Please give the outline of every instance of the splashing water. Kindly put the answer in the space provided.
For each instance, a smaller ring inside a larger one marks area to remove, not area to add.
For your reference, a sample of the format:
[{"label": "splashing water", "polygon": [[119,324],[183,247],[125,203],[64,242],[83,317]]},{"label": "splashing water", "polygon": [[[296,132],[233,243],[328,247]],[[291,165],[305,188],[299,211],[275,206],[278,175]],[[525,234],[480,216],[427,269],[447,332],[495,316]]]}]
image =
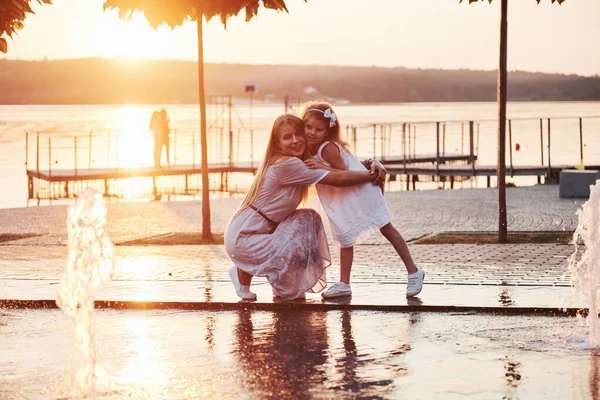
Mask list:
[{"label": "splashing water", "polygon": [[68,385],[69,389],[80,391],[86,396],[95,397],[96,385],[99,370],[96,364],[95,343],[95,327],[94,290],[112,279],[115,255],[113,245],[107,234],[106,227],[106,209],[102,203],[102,198],[98,191],[88,187],[80,193],[76,203],[70,206],[68,210],[68,262],[58,292],[57,305],[68,315],[73,319],[75,331],[75,352],[72,359],[75,369],[75,373]]},{"label": "splashing water", "polygon": [[569,259],[569,270],[571,274],[571,283],[577,295],[588,305],[589,310],[587,321],[590,331],[590,346],[594,348],[600,347],[600,322],[598,318],[598,287],[600,280],[600,180],[590,187],[590,198],[577,213],[579,220],[577,229],[574,233],[573,240],[575,247],[575,251]]}]

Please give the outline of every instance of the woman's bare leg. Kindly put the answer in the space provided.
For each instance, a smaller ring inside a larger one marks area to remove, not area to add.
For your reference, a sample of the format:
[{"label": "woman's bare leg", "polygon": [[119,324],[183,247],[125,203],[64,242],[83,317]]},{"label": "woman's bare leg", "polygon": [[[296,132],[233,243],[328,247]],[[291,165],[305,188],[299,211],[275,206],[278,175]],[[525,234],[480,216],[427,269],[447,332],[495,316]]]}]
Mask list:
[{"label": "woman's bare leg", "polygon": [[408,247],[405,241],[401,235],[393,225],[390,223],[380,229],[380,231],[383,235],[393,246],[397,253],[400,257],[404,263],[408,274],[411,274],[417,272],[417,267],[414,262],[411,255]]},{"label": "woman's bare leg", "polygon": [[254,276],[238,268],[237,269],[238,277],[240,284],[249,286],[251,283],[251,279]]}]

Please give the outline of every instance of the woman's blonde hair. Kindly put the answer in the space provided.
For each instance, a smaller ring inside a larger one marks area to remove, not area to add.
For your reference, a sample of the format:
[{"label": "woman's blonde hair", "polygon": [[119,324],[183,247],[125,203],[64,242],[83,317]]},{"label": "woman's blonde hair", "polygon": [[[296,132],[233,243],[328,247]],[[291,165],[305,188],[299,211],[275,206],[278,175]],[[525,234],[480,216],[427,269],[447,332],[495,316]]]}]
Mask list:
[{"label": "woman's blonde hair", "polygon": [[[298,133],[304,136],[304,126],[302,120],[293,114],[283,114],[274,121],[264,157],[258,169],[252,185],[238,209],[240,211],[249,206],[257,199],[264,181],[265,175],[268,167],[281,157],[286,156],[279,147],[279,134],[281,129],[284,125],[289,124],[296,128]],[[310,151],[306,145],[305,153],[302,158],[303,160],[310,157]],[[308,187],[305,186],[302,197],[303,201],[307,199]]]},{"label": "woman's blonde hair", "polygon": [[[328,128],[324,140],[329,141],[333,141],[339,143],[344,149],[348,150],[348,143],[341,138],[341,131],[339,119],[335,113],[331,105],[328,102],[316,100],[318,101],[306,102],[300,117],[304,122],[309,117],[313,117],[319,121],[325,123]],[[335,123],[332,127],[330,124],[331,118],[325,117],[325,113],[328,109],[336,115]]]}]

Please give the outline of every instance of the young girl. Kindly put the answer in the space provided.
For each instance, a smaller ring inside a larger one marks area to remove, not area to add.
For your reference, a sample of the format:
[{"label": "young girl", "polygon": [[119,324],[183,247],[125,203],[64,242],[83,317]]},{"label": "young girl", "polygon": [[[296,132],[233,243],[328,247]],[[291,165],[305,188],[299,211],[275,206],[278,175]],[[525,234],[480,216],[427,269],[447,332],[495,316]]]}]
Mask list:
[{"label": "young girl", "polygon": [[[377,228],[392,245],[404,263],[408,273],[407,296],[411,297],[420,293],[425,275],[424,271],[415,265],[405,240],[391,223],[392,214],[387,206],[380,188],[371,184],[366,184],[340,188],[317,184],[316,187],[320,201],[327,215],[334,240],[340,244],[340,281],[321,294],[325,298],[331,298],[351,295],[350,276],[354,253],[354,245],[371,234]],[[341,140],[339,121],[330,104],[323,102],[314,102],[306,104],[301,116],[304,123],[306,139],[314,158],[304,161],[311,168],[323,168],[331,170],[346,170],[365,171],[364,166],[347,149],[346,143]]]}]

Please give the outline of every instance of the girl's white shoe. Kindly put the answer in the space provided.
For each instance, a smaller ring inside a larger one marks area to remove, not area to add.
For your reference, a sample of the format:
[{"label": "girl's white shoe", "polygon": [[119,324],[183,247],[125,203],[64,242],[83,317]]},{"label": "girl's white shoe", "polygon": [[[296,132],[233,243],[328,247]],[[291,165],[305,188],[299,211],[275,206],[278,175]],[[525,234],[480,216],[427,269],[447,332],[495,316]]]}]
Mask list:
[{"label": "girl's white shoe", "polygon": [[329,298],[333,298],[347,296],[351,296],[352,292],[350,284],[347,284],[343,282],[337,282],[324,292],[322,293],[322,297],[326,299]]},{"label": "girl's white shoe", "polygon": [[421,292],[425,275],[425,272],[419,267],[417,272],[408,275],[408,279],[406,297],[412,297],[417,295]]}]

